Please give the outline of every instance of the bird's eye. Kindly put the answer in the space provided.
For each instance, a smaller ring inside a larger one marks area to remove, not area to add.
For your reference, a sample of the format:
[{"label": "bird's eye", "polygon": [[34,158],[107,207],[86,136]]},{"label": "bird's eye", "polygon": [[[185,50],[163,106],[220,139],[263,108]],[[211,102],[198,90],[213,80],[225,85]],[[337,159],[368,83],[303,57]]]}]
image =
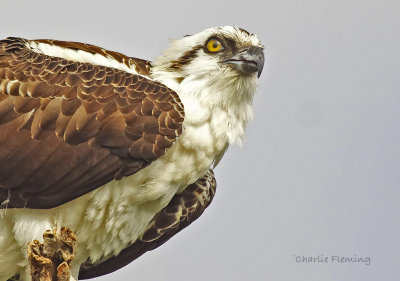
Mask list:
[{"label": "bird's eye", "polygon": [[206,47],[208,51],[213,53],[218,52],[222,50],[223,50],[223,46],[221,42],[219,40],[215,39],[210,39],[207,43]]}]

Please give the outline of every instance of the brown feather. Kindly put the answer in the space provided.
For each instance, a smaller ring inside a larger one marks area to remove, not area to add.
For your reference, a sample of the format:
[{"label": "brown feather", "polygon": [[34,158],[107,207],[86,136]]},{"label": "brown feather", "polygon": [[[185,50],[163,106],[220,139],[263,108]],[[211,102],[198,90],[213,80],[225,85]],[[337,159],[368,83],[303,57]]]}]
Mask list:
[{"label": "brown feather", "polygon": [[[31,41],[19,38],[8,38],[0,42],[0,168],[0,203],[7,200],[8,207],[51,208],[76,198],[114,179],[118,179],[136,172],[164,154],[181,132],[184,115],[183,107],[176,93],[149,78],[128,73],[118,69],[52,57],[31,50],[27,45]],[[149,75],[150,63],[91,45],[82,43],[47,40],[36,40],[35,43],[44,43],[99,54],[116,60],[136,69],[142,75]]]},{"label": "brown feather", "polygon": [[214,176],[213,171],[209,170],[205,175],[194,183],[190,185],[180,194],[176,194],[167,206],[158,213],[149,224],[143,234],[133,243],[120,252],[118,255],[106,258],[94,263],[89,260],[80,266],[79,279],[87,279],[96,277],[110,273],[119,269],[133,261],[145,253],[157,248],[166,242],[172,237],[189,225],[202,215],[205,210],[211,203],[214,197],[216,190],[216,182]]}]

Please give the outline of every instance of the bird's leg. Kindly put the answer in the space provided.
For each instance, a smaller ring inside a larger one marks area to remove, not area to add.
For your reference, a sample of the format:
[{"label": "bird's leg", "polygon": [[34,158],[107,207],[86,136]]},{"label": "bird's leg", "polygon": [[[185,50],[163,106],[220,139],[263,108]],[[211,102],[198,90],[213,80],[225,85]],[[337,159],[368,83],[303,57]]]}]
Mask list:
[{"label": "bird's leg", "polygon": [[44,240],[43,244],[36,240],[28,244],[28,259],[30,264],[32,281],[70,281],[70,267],[76,251],[76,235],[68,228],[62,227],[59,235],[54,228],[52,231],[48,230],[42,235]]},{"label": "bird's leg", "polygon": [[76,235],[68,228],[61,228],[59,239],[60,245],[59,249],[61,256],[62,262],[58,265],[57,270],[57,277],[59,281],[68,281],[70,277],[70,267],[76,251]]}]

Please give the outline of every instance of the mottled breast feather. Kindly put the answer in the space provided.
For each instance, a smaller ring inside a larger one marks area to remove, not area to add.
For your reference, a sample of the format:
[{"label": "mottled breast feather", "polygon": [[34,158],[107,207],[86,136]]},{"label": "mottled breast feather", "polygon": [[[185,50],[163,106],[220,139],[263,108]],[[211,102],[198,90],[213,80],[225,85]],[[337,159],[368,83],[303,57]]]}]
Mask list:
[{"label": "mottled breast feather", "polygon": [[163,155],[181,133],[184,116],[184,110],[179,98],[174,91],[146,76],[149,72],[149,62],[132,58],[91,45],[79,43],[45,40],[36,41],[103,54],[130,66],[134,65],[138,74],[132,74],[119,69],[48,56],[42,53],[31,50],[28,46],[31,41],[20,38],[8,38],[0,41],[0,204],[9,208],[27,207],[32,208],[51,208],[69,201],[93,190],[114,179],[118,180],[135,173]]},{"label": "mottled breast feather", "polygon": [[147,228],[141,236],[132,244],[120,252],[118,255],[103,259],[95,263],[91,263],[90,260],[80,266],[79,279],[87,279],[96,277],[110,273],[123,267],[141,256],[148,251],[154,250],[166,242],[173,236],[199,218],[204,211],[210,204],[214,197],[216,189],[216,183],[213,171],[210,169],[205,175],[196,182],[190,185],[180,194],[176,194],[167,206],[158,213],[149,224]]}]

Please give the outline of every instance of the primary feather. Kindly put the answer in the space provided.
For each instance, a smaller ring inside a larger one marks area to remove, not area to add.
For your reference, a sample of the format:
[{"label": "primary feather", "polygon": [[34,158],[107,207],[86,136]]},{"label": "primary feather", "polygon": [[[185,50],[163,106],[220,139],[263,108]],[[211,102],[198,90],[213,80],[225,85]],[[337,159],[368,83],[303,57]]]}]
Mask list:
[{"label": "primary feather", "polygon": [[[152,62],[130,57],[89,44],[51,40],[28,40],[20,38],[10,38],[0,41],[0,200],[3,208],[0,212],[0,281],[19,274],[23,280],[30,280],[29,268],[26,256],[26,244],[34,239],[40,239],[46,229],[70,227],[77,235],[77,252],[71,271],[71,280],[77,279],[81,269],[81,278],[89,278],[116,270],[147,251],[159,246],[199,216],[211,201],[215,190],[215,181],[210,167],[221,158],[230,143],[240,143],[247,123],[252,118],[252,102],[257,80],[264,63],[263,48],[256,36],[242,29],[228,26],[208,29],[197,34],[172,41],[170,47],[158,58]],[[108,270],[103,270],[102,264],[108,264]],[[210,44],[216,41],[222,46]]]}]

